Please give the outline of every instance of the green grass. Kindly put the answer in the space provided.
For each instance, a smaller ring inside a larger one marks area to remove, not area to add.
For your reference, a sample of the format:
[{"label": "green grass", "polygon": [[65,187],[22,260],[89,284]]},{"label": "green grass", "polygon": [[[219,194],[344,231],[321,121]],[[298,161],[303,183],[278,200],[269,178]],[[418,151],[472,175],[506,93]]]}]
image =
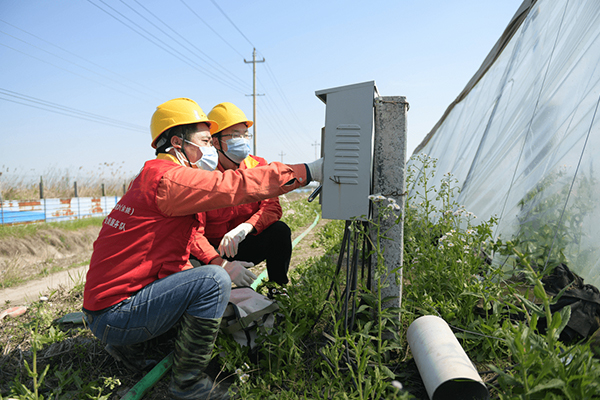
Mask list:
[{"label": "green grass", "polygon": [[67,221],[42,223],[11,225],[0,225],[0,239],[10,237],[22,238],[34,235],[48,228],[54,228],[69,231],[74,231],[85,228],[89,226],[101,226],[104,219],[104,217],[92,217],[90,218],[86,218]]},{"label": "green grass", "polygon": [[[358,276],[358,296],[349,301],[356,311],[355,325],[345,327],[343,309],[346,278],[343,268],[336,277],[336,269],[344,225],[344,221],[331,221],[319,229],[312,246],[322,250],[323,256],[310,258],[293,270],[288,288],[289,297],[280,297],[282,318],[269,335],[261,337],[260,351],[252,356],[231,338],[220,335],[214,352],[226,374],[237,376],[238,396],[244,399],[394,399],[425,398],[423,385],[411,361],[412,356],[406,342],[406,330],[415,319],[423,315],[439,315],[452,327],[461,345],[486,379],[491,398],[508,399],[600,399],[600,365],[586,342],[562,343],[558,338],[568,319],[569,309],[552,314],[549,307],[555,300],[545,294],[538,273],[527,254],[510,242],[493,241],[491,235],[496,220],[481,221],[454,201],[458,191],[451,176],[443,178],[441,188],[428,185],[435,173],[435,161],[423,157],[415,170],[409,170],[407,185],[418,185],[418,193],[409,199],[404,214],[404,286],[401,310],[378,308],[382,301],[378,291],[367,292],[365,278]],[[308,205],[302,200],[283,204],[285,221],[296,231],[312,223],[317,203]],[[112,391],[114,399],[122,376],[117,374],[86,377],[95,384],[79,390],[80,395],[95,399]],[[488,263],[483,255],[503,252],[512,254],[526,280],[515,283],[497,266]],[[49,318],[40,315],[30,327],[35,350],[38,342],[58,340],[57,334],[50,329]],[[85,375],[84,368],[72,368],[51,390],[73,391],[74,383],[68,379]],[[385,260],[375,251],[374,277],[386,278]],[[32,391],[36,385],[22,375],[12,387]],[[545,331],[538,329],[538,321],[545,317],[550,328]],[[383,198],[373,205],[386,211],[389,200]],[[79,286],[68,297],[80,297],[83,288]],[[511,318],[517,311],[526,317],[522,321]],[[384,245],[387,239],[382,235],[376,239]],[[329,299],[327,295],[332,283],[334,288]]]}]

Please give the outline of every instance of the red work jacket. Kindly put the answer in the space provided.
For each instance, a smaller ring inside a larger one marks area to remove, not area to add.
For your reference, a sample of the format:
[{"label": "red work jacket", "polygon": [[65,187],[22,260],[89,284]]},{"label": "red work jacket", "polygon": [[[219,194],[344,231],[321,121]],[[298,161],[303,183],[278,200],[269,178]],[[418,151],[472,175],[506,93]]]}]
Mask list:
[{"label": "red work jacket", "polygon": [[[230,207],[222,208],[207,212],[199,216],[200,224],[191,247],[191,254],[197,258],[205,264],[209,264],[212,260],[220,255],[215,249],[219,244],[225,234],[242,223],[250,223],[256,231],[252,234],[258,234],[282,217],[282,210],[277,196],[273,198],[251,203]],[[240,163],[239,170],[250,169],[255,167],[268,165],[265,159],[257,156],[250,155]],[[219,164],[218,169],[223,172],[226,170]]]},{"label": "red work jacket", "polygon": [[122,301],[153,281],[189,268],[190,242],[199,224],[197,214],[215,209],[224,204],[237,205],[261,200],[285,193],[307,184],[305,164],[287,165],[275,162],[265,167],[238,171],[205,171],[182,166],[171,155],[161,154],[158,158],[147,162],[126,193],[107,217],[96,241],[85,283],[83,308],[92,311],[101,310]]}]

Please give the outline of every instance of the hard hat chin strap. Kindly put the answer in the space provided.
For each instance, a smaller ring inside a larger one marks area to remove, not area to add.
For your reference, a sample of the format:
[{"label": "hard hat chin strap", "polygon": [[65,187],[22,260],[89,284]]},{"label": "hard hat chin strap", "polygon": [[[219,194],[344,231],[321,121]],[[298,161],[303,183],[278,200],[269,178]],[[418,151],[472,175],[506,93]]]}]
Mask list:
[{"label": "hard hat chin strap", "polygon": [[230,158],[222,149],[221,137],[219,137],[218,144],[219,142],[219,147],[217,150],[218,152],[222,154],[230,161],[234,164],[239,167],[240,163],[237,163]]},{"label": "hard hat chin strap", "polygon": [[[180,146],[180,150],[179,150],[184,156],[186,160],[187,161],[189,166],[192,167],[193,164],[191,162],[184,149],[183,150],[184,141],[185,141],[182,137],[181,139],[182,141]],[[179,149],[175,148],[176,151],[178,151],[178,150]]]},{"label": "hard hat chin strap", "polygon": [[224,155],[227,159],[237,166],[239,167],[240,163],[238,163],[232,160],[225,152],[220,149],[217,150],[217,151]]}]

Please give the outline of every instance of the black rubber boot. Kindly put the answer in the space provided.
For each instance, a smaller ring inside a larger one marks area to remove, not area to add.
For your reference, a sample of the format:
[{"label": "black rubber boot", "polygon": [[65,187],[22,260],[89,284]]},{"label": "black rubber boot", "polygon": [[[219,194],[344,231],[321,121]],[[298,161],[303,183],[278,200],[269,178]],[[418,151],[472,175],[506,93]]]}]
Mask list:
[{"label": "black rubber boot", "polygon": [[221,319],[207,319],[195,317],[185,313],[182,318],[179,334],[175,344],[172,372],[172,378],[169,390],[174,399],[182,400],[195,399],[217,399],[221,400],[230,398],[226,388],[218,387],[204,371],[210,361],[213,349],[219,330]]}]

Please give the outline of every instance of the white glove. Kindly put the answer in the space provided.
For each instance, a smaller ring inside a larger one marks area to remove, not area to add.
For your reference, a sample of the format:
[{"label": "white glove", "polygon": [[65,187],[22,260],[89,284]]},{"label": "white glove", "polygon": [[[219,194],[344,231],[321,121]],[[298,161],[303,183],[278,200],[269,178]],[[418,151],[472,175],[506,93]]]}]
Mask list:
[{"label": "white glove", "polygon": [[245,268],[254,266],[254,264],[250,262],[238,261],[229,261],[225,260],[221,266],[226,270],[230,277],[232,282],[236,284],[236,286],[250,286],[258,277],[251,271]]},{"label": "white glove", "polygon": [[310,171],[312,178],[313,181],[316,181],[322,183],[323,179],[323,158],[319,158],[318,160],[306,164],[308,167]]},{"label": "white glove", "polygon": [[253,225],[246,223],[242,223],[224,235],[219,245],[218,250],[221,256],[233,257],[237,254],[238,248],[239,243],[243,241],[247,235],[252,231]]}]

